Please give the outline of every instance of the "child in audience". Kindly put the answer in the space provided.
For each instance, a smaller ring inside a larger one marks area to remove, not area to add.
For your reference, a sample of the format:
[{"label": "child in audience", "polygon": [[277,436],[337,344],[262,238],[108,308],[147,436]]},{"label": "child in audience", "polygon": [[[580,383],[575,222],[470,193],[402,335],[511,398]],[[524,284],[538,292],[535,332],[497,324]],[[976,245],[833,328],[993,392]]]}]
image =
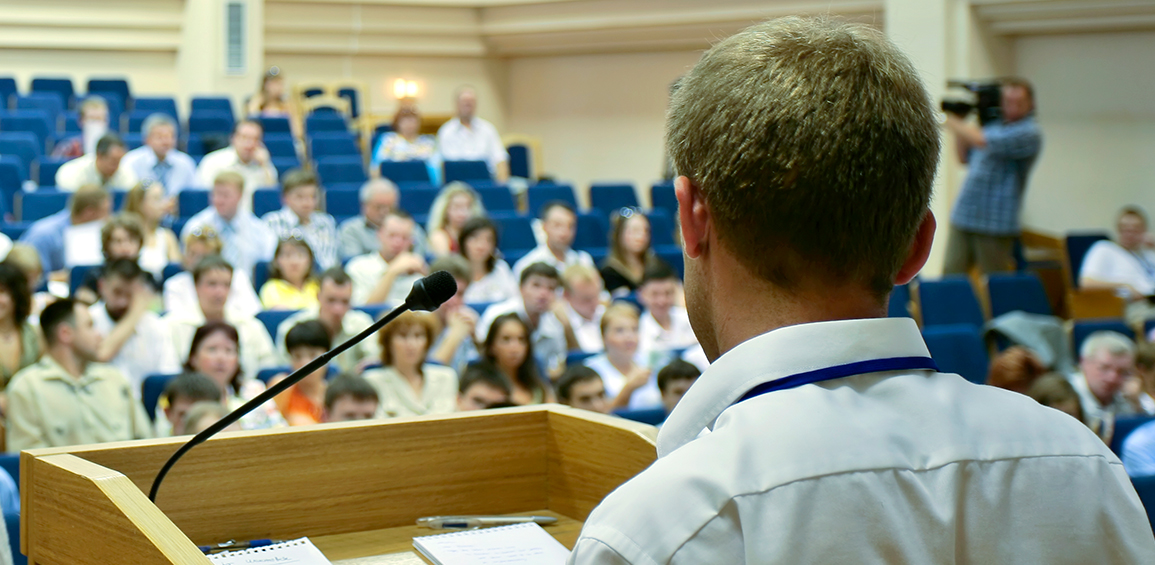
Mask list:
[{"label": "child in audience", "polygon": [[298,236],[284,238],[277,245],[273,260],[268,264],[269,280],[260,288],[260,299],[264,310],[274,310],[278,309],[295,310],[318,307],[317,296],[318,284],[314,274],[314,258],[312,250],[304,239]]},{"label": "child in audience", "polygon": [[[227,323],[212,321],[200,326],[194,333],[185,370],[200,372],[212,379],[221,391],[225,399],[225,406],[230,410],[234,410],[264,391],[265,387],[259,380],[251,378],[244,379],[240,365],[239,336],[235,327]],[[277,409],[275,403],[271,401],[266,403],[241,419],[243,429],[259,429],[284,426],[286,422]]]},{"label": "child in audience", "polygon": [[350,373],[337,376],[328,385],[326,389],[322,422],[337,422],[373,419],[377,411],[379,400],[376,390],[369,382],[359,375]]},{"label": "child in audience", "polygon": [[604,382],[607,394],[611,400],[610,410],[628,408],[634,410],[659,407],[661,403],[661,395],[650,367],[637,362],[639,339],[638,332],[639,316],[635,306],[619,301],[608,308],[602,318],[601,330],[606,352],[586,360],[585,364],[598,373]]},{"label": "child in audience", "polygon": [[1045,406],[1051,407],[1075,417],[1081,422],[1085,422],[1079,396],[1075,389],[1066,377],[1056,373],[1048,373],[1036,379],[1027,392],[1028,396]]},{"label": "child in audience", "polygon": [[640,357],[650,366],[664,366],[674,350],[690,348],[697,344],[697,339],[690,324],[687,309],[676,304],[678,292],[679,281],[673,269],[663,262],[659,262],[647,267],[637,296],[645,309],[639,321],[639,345]]},{"label": "child in audience", "polygon": [[383,367],[365,371],[363,377],[377,389],[379,398],[378,415],[389,418],[455,412],[458,386],[456,373],[447,367],[426,363],[428,351],[436,335],[436,319],[432,313],[406,312],[387,325],[379,332]]},{"label": "child in audience", "polygon": [[606,390],[602,379],[597,372],[585,365],[570,365],[560,378],[557,384],[557,395],[560,403],[576,408],[606,414],[610,414],[610,403],[606,395]]},{"label": "child in audience", "polygon": [[157,423],[166,420],[172,428],[168,430],[158,430],[158,436],[171,435],[183,435],[187,433],[184,427],[185,416],[193,405],[202,402],[209,402],[222,405],[222,391],[213,380],[203,374],[195,372],[185,372],[168,381],[158,406],[163,412],[164,419],[157,418]]},{"label": "child in audience", "polygon": [[[290,426],[315,424],[322,421],[326,386],[327,367],[323,366],[275,397],[277,408]],[[298,323],[288,331],[285,340],[290,359],[290,365],[293,371],[299,370],[311,361],[328,351],[331,346],[331,338],[321,323],[316,319]],[[273,378],[278,381],[287,376],[283,374]]]},{"label": "child in audience", "polygon": [[671,413],[676,405],[701,374],[697,367],[687,361],[676,359],[658,372],[657,380],[662,399],[663,405],[667,414]]},{"label": "child in audience", "polygon": [[151,274],[155,280],[161,280],[164,268],[170,263],[178,263],[182,258],[177,238],[173,231],[161,225],[162,220],[173,211],[173,199],[165,197],[165,186],[158,182],[140,183],[127,193],[123,212],[134,214],[138,217],[142,227],[143,239],[138,261],[142,269]]},{"label": "child in audience", "polygon": [[432,204],[427,225],[427,231],[430,250],[436,257],[459,252],[459,240],[462,229],[468,220],[477,217],[484,217],[486,213],[479,196],[469,185],[461,182],[451,182],[442,189]]},{"label": "child in audience", "polygon": [[472,279],[464,298],[466,303],[492,303],[501,302],[518,295],[519,284],[507,262],[497,257],[498,241],[497,229],[492,220],[484,217],[474,217],[466,222],[460,231],[458,246],[459,251],[470,264]]},{"label": "child in audience", "polygon": [[509,381],[489,364],[475,364],[466,369],[460,380],[458,397],[457,401],[458,411],[470,411],[487,409],[494,405],[505,404],[509,402],[512,391]]},{"label": "child in audience", "polygon": [[609,255],[602,265],[600,272],[606,291],[615,297],[627,295],[637,290],[641,283],[646,269],[653,266],[660,261],[651,249],[651,227],[648,218],[636,208],[628,207],[620,210],[613,215],[610,237]]},{"label": "child in audience", "polygon": [[[230,411],[218,402],[202,401],[194,404],[189,408],[182,422],[183,430],[185,434],[193,435],[201,433],[227,415]],[[240,431],[244,429],[238,423],[234,422],[222,431]]]},{"label": "child in audience", "polygon": [[487,363],[507,378],[512,384],[511,402],[518,405],[538,404],[554,402],[555,398],[550,386],[541,378],[533,352],[533,345],[530,339],[531,331],[525,321],[515,312],[496,317],[491,325],[486,337],[483,348],[483,363]]}]

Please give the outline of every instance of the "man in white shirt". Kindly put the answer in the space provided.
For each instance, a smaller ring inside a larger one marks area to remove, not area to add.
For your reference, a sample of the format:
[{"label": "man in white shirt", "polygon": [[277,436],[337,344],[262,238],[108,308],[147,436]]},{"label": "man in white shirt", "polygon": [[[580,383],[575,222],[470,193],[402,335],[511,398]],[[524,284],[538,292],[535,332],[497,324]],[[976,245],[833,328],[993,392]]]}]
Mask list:
[{"label": "man in white shirt", "polygon": [[1146,215],[1138,206],[1127,206],[1119,213],[1117,221],[1118,243],[1107,240],[1096,242],[1087,252],[1079,272],[1079,286],[1088,289],[1111,289],[1128,302],[1125,313],[1129,323],[1138,326],[1148,319],[1155,318],[1155,303],[1150,302],[1155,296],[1155,241],[1148,232]]},{"label": "man in white shirt", "polygon": [[241,210],[252,212],[252,192],[259,188],[270,187],[277,185],[278,175],[276,168],[272,165],[269,152],[263,145],[263,129],[259,122],[248,120],[242,120],[237,122],[232,133],[229,146],[205,155],[198,166],[196,173],[197,184],[201,186],[212,186],[217,178],[222,172],[229,171],[237,173],[244,179],[244,198],[241,204]]},{"label": "man in white shirt", "polygon": [[299,168],[287,172],[282,185],[282,209],[265,214],[262,219],[276,236],[283,239],[297,233],[303,236],[313,253],[316,262],[324,270],[338,264],[338,243],[335,219],[328,214],[317,210],[319,190],[318,177],[313,173]]},{"label": "man in white shirt", "polygon": [[[182,239],[184,250],[182,261],[183,271],[172,276],[165,281],[163,287],[163,300],[164,308],[167,312],[194,310],[198,307],[198,300],[192,273],[198,263],[206,256],[221,254],[223,244],[214,228],[206,225],[189,232]],[[254,316],[263,309],[250,277],[242,271],[234,271],[227,300],[227,309],[235,315]]]},{"label": "man in white shirt", "polygon": [[55,179],[58,190],[72,192],[83,186],[99,186],[105,188],[131,189],[139,181],[130,169],[121,166],[122,159],[126,153],[126,145],[115,133],[107,133],[97,141],[95,153],[90,153],[64,163],[57,171]]},{"label": "man in white shirt", "polygon": [[686,262],[686,295],[692,324],[712,364],[689,389],[658,432],[657,462],[610,494],[588,517],[569,561],[574,564],[759,563],[1147,563],[1155,561],[1155,541],[1144,510],[1118,459],[1083,424],[1017,393],[972,384],[957,375],[938,373],[913,320],[885,318],[889,291],[913,278],[928,257],[936,223],[928,208],[940,147],[937,113],[913,65],[876,29],[824,19],[782,18],[754,26],[715,45],[681,81],[668,114],[667,141],[679,175],[674,181]]},{"label": "man in white shirt", "polygon": [[236,269],[250,276],[257,261],[271,261],[278,242],[277,237],[266,224],[249,211],[240,207],[246,191],[244,179],[237,172],[225,171],[217,176],[212,185],[209,207],[190,218],[182,230],[181,239],[186,239],[193,233],[207,226],[217,233],[222,243],[221,255]]},{"label": "man in white shirt", "polygon": [[677,305],[678,280],[674,271],[665,262],[660,262],[645,269],[637,295],[639,300],[645,309],[639,320],[639,358],[650,367],[660,367],[669,362],[675,350],[691,348],[698,344],[686,308]]},{"label": "man in white shirt", "polygon": [[378,231],[380,243],[379,251],[365,254],[349,261],[346,269],[353,282],[353,304],[357,306],[368,304],[399,304],[404,302],[414,283],[428,272],[424,259],[411,251],[414,223],[412,217],[400,210],[394,209],[386,216]]},{"label": "man in white shirt", "polygon": [[556,269],[544,263],[535,263],[524,270],[521,276],[518,296],[488,307],[477,324],[475,336],[477,343],[484,343],[494,320],[501,315],[516,312],[529,326],[532,332],[530,337],[538,363],[551,378],[557,378],[565,368],[565,360],[568,350],[576,347],[576,340],[566,321],[564,303],[556,294],[561,279]]},{"label": "man in white shirt", "polygon": [[582,264],[578,264],[569,267],[562,272],[563,294],[567,318],[580,350],[586,353],[597,353],[603,351],[604,347],[601,332],[601,321],[607,307],[602,303],[603,284],[600,274],[595,268]]},{"label": "man in white shirt", "polygon": [[145,119],[141,127],[141,133],[144,139],[144,145],[128,152],[124,157],[122,165],[143,181],[153,181],[161,183],[165,188],[165,195],[172,198],[187,187],[195,185],[196,163],[190,156],[176,149],[176,122],[168,114],[156,113]]},{"label": "man in white shirt", "polygon": [[1141,412],[1139,401],[1140,386],[1131,387],[1130,395],[1125,393],[1127,380],[1134,379],[1135,345],[1129,338],[1116,332],[1100,331],[1092,334],[1085,339],[1080,348],[1080,372],[1071,376],[1069,380],[1079,396],[1085,423],[1092,429],[1109,440],[1113,429],[1112,424],[1116,416],[1133,414]]},{"label": "man in white shirt", "polygon": [[480,160],[486,162],[493,177],[500,183],[509,179],[509,155],[501,141],[496,129],[491,123],[475,115],[477,103],[476,91],[470,87],[462,87],[457,92],[455,98],[456,102],[457,116],[441,126],[437,134],[438,149],[443,160]]},{"label": "man in white shirt", "polygon": [[[319,307],[304,309],[289,317],[277,327],[276,346],[283,365],[289,365],[289,353],[285,346],[287,333],[297,324],[309,320],[318,320],[330,335],[334,346],[341,344],[370,326],[374,320],[369,314],[351,308],[353,282],[341,267],[333,267],[323,272],[320,277],[317,295]],[[358,369],[361,365],[380,362],[379,340],[371,337],[355,345],[337,357],[334,361],[343,373],[361,373]]]},{"label": "man in white shirt", "polygon": [[577,217],[575,212],[569,204],[559,201],[553,201],[543,206],[541,214],[541,224],[545,237],[545,242],[532,250],[515,263],[513,269],[515,277],[519,278],[525,267],[534,263],[543,262],[555,268],[559,273],[563,273],[568,267],[579,264],[594,267],[594,263],[590,255],[584,251],[574,250],[572,246],[576,233]]}]

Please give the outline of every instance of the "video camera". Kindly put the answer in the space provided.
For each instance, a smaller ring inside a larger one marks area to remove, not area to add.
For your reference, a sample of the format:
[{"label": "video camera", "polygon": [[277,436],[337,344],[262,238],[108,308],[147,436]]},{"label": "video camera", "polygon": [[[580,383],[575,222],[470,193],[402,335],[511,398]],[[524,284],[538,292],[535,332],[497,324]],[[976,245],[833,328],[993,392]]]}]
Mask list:
[{"label": "video camera", "polygon": [[947,86],[951,89],[965,89],[968,93],[961,96],[946,95],[940,104],[943,111],[964,118],[976,109],[980,124],[984,125],[1001,119],[1001,84],[996,81],[982,82],[978,81],[949,80]]}]

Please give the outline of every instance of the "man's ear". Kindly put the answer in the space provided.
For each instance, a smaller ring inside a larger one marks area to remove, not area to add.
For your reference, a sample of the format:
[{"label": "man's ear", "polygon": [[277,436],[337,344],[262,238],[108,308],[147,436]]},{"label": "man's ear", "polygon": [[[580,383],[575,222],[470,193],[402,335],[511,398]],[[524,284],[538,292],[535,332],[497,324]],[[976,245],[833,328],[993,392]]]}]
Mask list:
[{"label": "man's ear", "polygon": [[928,210],[917,230],[914,240],[906,258],[896,277],[895,284],[900,285],[909,283],[925,265],[930,253],[936,229],[937,222],[932,212]]},{"label": "man's ear", "polygon": [[691,258],[695,259],[701,256],[709,236],[710,222],[710,214],[701,190],[687,176],[678,176],[674,183],[675,195],[679,205],[678,214],[685,255]]}]

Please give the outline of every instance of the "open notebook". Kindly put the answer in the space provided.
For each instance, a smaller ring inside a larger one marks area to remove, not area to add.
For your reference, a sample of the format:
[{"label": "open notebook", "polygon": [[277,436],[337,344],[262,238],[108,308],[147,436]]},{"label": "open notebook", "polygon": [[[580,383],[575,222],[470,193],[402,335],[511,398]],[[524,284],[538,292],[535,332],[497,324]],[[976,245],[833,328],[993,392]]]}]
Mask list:
[{"label": "open notebook", "polygon": [[208,557],[214,564],[233,565],[249,565],[257,563],[274,563],[278,565],[331,565],[330,561],[318,550],[308,538],[300,538],[295,540],[279,543],[267,546],[210,555]]},{"label": "open notebook", "polygon": [[414,547],[436,565],[564,565],[569,555],[568,550],[536,523],[519,524],[414,538]]}]

